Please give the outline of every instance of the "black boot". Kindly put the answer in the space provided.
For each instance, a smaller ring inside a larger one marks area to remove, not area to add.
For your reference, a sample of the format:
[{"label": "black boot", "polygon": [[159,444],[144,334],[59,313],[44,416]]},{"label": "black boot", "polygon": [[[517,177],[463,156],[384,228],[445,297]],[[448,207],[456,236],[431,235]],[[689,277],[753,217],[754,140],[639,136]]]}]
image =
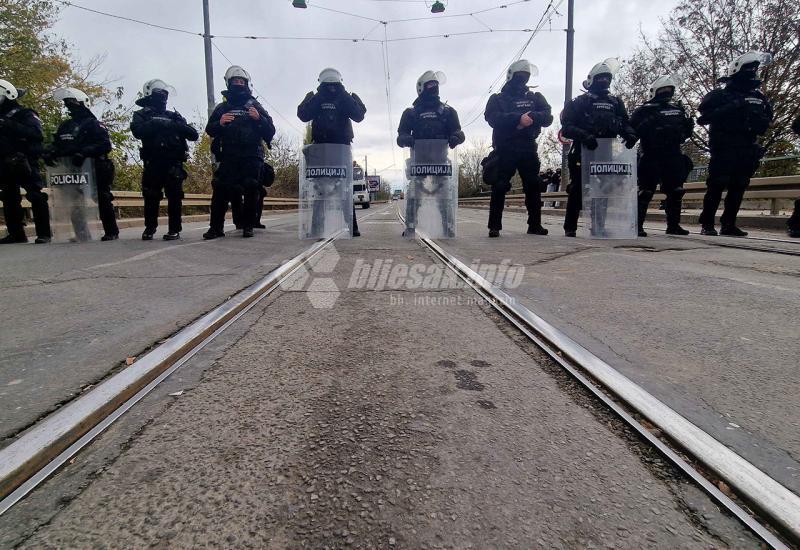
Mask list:
[{"label": "black boot", "polygon": [[548,235],[549,231],[540,225],[538,226],[529,226],[527,232],[527,234],[543,235]]},{"label": "black boot", "polygon": [[180,233],[178,232],[169,232],[163,236],[163,240],[166,241],[170,241],[179,240],[180,238]]},{"label": "black boot", "polygon": [[8,235],[0,240],[0,244],[28,243],[28,238],[24,235],[17,235],[19,236],[12,235]]},{"label": "black boot", "polygon": [[155,229],[150,229],[146,228],[142,234],[141,239],[144,241],[148,241],[153,240],[154,235],[156,231]]},{"label": "black boot", "polygon": [[735,226],[731,226],[727,227],[722,227],[720,231],[720,235],[726,236],[739,237],[746,237],[749,233],[742,230]]},{"label": "black boot", "polygon": [[683,228],[679,225],[675,225],[671,226],[668,226],[666,230],[666,234],[671,235],[689,235],[690,233],[689,231]]},{"label": "black boot", "polygon": [[214,229],[210,229],[205,233],[203,235],[203,239],[206,240],[212,240],[218,238],[225,237],[225,235],[224,231],[219,231]]},{"label": "black boot", "polygon": [[712,236],[718,236],[718,232],[717,231],[712,224],[709,226],[703,226],[701,230],[701,235]]}]

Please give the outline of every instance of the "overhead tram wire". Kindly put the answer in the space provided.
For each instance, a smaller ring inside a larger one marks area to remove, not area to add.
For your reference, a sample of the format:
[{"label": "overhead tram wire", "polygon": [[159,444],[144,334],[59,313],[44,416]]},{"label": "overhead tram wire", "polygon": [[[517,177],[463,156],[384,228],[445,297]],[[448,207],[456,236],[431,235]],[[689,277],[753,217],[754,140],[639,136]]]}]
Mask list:
[{"label": "overhead tram wire", "polygon": [[[538,32],[541,32],[545,22],[552,18],[553,14],[557,13],[558,8],[564,1],[560,0],[558,5],[553,9],[553,0],[550,0],[531,35],[517,52],[511,60],[506,66],[510,66],[514,62],[520,59]],[[502,78],[507,69],[504,68],[490,85],[488,89],[468,112],[467,119],[469,119],[475,111],[481,104],[485,104],[487,98],[492,93],[494,88]],[[470,126],[478,120],[485,110],[484,108],[468,122],[464,127]],[[551,7],[553,13],[550,15]]]},{"label": "overhead tram wire", "polygon": [[[299,129],[291,120],[286,117],[272,104],[267,100],[265,95],[264,95],[253,85],[254,90],[275,113],[289,125],[292,129],[296,131],[301,138],[305,135],[304,131]],[[212,45],[230,65],[234,65],[233,61],[220,49],[214,41],[212,41]]]},{"label": "overhead tram wire", "polygon": [[[554,0],[550,0],[539,21],[526,41],[511,60],[506,66],[507,67],[521,58],[537,34],[541,32],[547,22],[551,20],[552,16],[558,13],[558,8],[562,5],[564,0],[560,0],[554,8],[553,4]],[[469,118],[478,107],[485,102],[489,95],[493,92],[494,88],[506,72],[505,67],[491,84],[489,88],[469,111],[469,115],[465,118]],[[477,121],[485,111],[485,107],[479,112],[472,119],[463,126],[465,128],[471,125]],[[554,29],[550,29],[544,32],[550,32]]]},{"label": "overhead tram wire", "polygon": [[381,43],[384,69],[386,94],[387,104],[389,131],[389,143],[392,153],[393,166],[396,165],[396,152],[395,150],[391,102],[391,86],[390,82],[391,78],[390,71],[390,63],[388,47],[388,35],[387,26],[384,24],[384,41]]}]

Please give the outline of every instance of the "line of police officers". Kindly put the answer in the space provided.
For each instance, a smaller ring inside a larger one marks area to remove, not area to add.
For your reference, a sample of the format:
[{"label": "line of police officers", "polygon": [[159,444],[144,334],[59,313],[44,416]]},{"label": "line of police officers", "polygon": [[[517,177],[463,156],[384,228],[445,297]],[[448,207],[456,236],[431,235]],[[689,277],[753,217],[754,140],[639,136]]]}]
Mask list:
[{"label": "line of police officers", "polygon": [[[693,134],[694,122],[674,96],[679,84],[669,76],[661,77],[651,84],[649,100],[629,117],[623,101],[610,93],[610,85],[619,65],[611,58],[593,67],[584,83],[585,92],[568,103],[561,115],[562,135],[573,141],[568,158],[570,181],[564,228],[567,237],[574,237],[582,204],[581,148],[595,149],[599,138],[621,138],[629,149],[641,141],[639,168],[639,235],[646,236],[643,227],[648,206],[658,185],[666,196],[667,234],[687,235],[679,223],[684,184],[692,168],[691,160],[681,152],[681,145]],[[54,96],[63,102],[70,116],[57,129],[52,144],[44,148],[42,126],[37,114],[17,101],[22,94],[10,82],[0,80],[0,184],[8,234],[0,243],[26,242],[20,188],[25,189],[32,208],[38,244],[51,241],[47,201],[38,167],[40,156],[47,164],[67,156],[78,167],[89,157],[95,160],[99,210],[106,241],[118,239],[111,189],[114,174],[108,130],[89,109],[89,97],[75,88],[60,89]],[[747,235],[735,225],[744,192],[764,152],[756,140],[765,133],[773,117],[772,107],[760,90],[759,69],[770,62],[769,55],[751,51],[731,62],[723,79],[724,87],[711,91],[700,103],[698,123],[709,126],[711,156],[701,222],[704,235],[718,235],[713,222],[723,194],[727,189],[720,234],[734,236]],[[259,226],[265,192],[275,175],[264,159],[276,131],[270,116],[253,95],[250,74],[236,65],[225,73],[224,101],[216,106],[206,127],[217,163],[213,176],[210,227],[203,237],[210,240],[224,236],[224,221],[229,202],[244,238],[252,237],[254,228]],[[505,86],[488,100],[484,117],[492,128],[493,153],[484,161],[484,177],[493,184],[488,225],[490,238],[500,234],[504,201],[515,172],[522,179],[528,213],[528,234],[547,235],[541,223],[541,195],[536,138],[553,122],[551,107],[541,93],[532,91],[527,84],[538,69],[524,59],[509,66]],[[168,202],[169,228],[164,240],[180,239],[182,188],[189,141],[197,141],[198,133],[178,112],[166,110],[171,87],[159,79],[146,82],[130,127],[134,136],[142,142],[141,157],[144,164],[142,191],[145,202],[144,240],[151,240],[157,229],[159,203],[165,194]],[[362,122],[367,109],[357,95],[345,91],[340,72],[330,68],[321,71],[317,92],[309,92],[297,109],[298,119],[312,124],[312,143],[350,144],[353,139],[352,122]],[[417,81],[417,100],[400,118],[397,142],[400,147],[414,147],[415,140],[442,139],[453,149],[465,141],[456,110],[439,99],[440,72],[426,71]],[[800,199],[789,222],[790,235],[800,237]],[[409,197],[409,230],[414,230],[415,197]],[[800,134],[800,118],[792,127]],[[359,235],[354,215],[353,236]]]}]

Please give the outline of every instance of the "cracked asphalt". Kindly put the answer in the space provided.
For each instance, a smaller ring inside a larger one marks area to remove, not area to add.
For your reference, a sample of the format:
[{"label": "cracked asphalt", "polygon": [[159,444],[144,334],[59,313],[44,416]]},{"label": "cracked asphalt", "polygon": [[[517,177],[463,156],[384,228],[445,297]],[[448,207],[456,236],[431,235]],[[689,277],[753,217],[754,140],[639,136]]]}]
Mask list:
[{"label": "cracked asphalt", "polygon": [[[315,272],[264,300],[126,417],[29,498],[0,519],[0,545],[27,548],[107,547],[394,548],[757,548],[757,541],[660,459],[468,289],[373,291],[349,287],[356,262],[420,265],[434,273],[433,259],[415,242],[404,241],[389,209],[362,223],[362,239],[335,243],[340,257],[332,271]],[[335,300],[334,308],[316,309],[310,280],[331,279],[338,290],[315,291]]]},{"label": "cracked asphalt", "polygon": [[181,241],[172,242],[140,240],[141,228],[122,229],[121,240],[103,243],[4,246],[0,252],[0,318],[4,319],[0,329],[0,446],[5,446],[23,429],[125,364],[126,358],[136,356],[266,274],[310,244],[297,241],[296,214],[266,212],[266,230],[257,231],[257,238],[245,240],[229,225],[226,239],[203,241],[201,234],[208,228],[206,223],[186,224]]},{"label": "cracked asphalt", "polygon": [[[796,318],[800,309],[800,256],[721,247],[720,243],[800,251],[800,244],[701,237],[670,237],[652,230],[649,237],[630,241],[602,241],[564,238],[561,218],[545,217],[549,237],[526,235],[525,215],[507,210],[501,239],[487,239],[487,210],[459,209],[459,239],[441,242],[445,249],[469,264],[475,258],[497,263],[505,259],[526,269],[520,287],[508,290],[519,301],[648,390],[658,398],[792,490],[800,494],[800,379],[797,371],[800,355],[800,329]],[[782,235],[755,231],[754,236],[786,238]],[[647,225],[662,227],[657,221]]]}]

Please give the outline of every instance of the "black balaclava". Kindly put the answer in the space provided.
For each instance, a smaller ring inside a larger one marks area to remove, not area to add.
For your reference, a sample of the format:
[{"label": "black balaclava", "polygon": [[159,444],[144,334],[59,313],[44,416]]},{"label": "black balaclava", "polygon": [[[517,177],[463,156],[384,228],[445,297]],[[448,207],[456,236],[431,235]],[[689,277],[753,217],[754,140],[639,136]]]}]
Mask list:
[{"label": "black balaclava", "polygon": [[244,81],[244,84],[233,84],[233,77],[227,87],[227,92],[226,96],[229,101],[238,102],[245,102],[250,96],[249,84],[247,80],[241,77],[237,77],[235,78]]},{"label": "black balaclava", "polygon": [[64,100],[64,104],[69,113],[72,118],[83,118],[91,114],[91,111],[86,107],[76,100],[72,98],[68,98]]},{"label": "black balaclava", "polygon": [[527,91],[527,84],[531,76],[529,72],[522,71],[518,71],[513,74],[510,83],[512,88],[519,91],[523,90]]},{"label": "black balaclava", "polygon": [[731,84],[738,88],[746,90],[750,90],[758,88],[761,84],[761,80],[758,79],[759,62],[753,62],[745,65],[735,74],[730,79]]},{"label": "black balaclava", "polygon": [[438,81],[432,80],[423,84],[423,89],[420,98],[421,102],[427,105],[438,105],[440,102],[439,89],[439,85]]},{"label": "black balaclava", "polygon": [[159,89],[154,89],[151,93],[149,104],[151,108],[158,112],[162,113],[166,111],[169,93],[167,91]]},{"label": "black balaclava", "polygon": [[675,89],[671,86],[666,86],[668,87],[659,88],[656,93],[653,99],[654,102],[663,103],[667,103],[673,98],[675,93]]},{"label": "black balaclava", "polygon": [[333,98],[337,96],[343,89],[342,83],[330,82],[324,82],[320,84],[318,89],[322,95],[329,98]]},{"label": "black balaclava", "polygon": [[589,91],[596,94],[601,95],[607,95],[609,92],[610,86],[613,76],[609,73],[600,73],[593,78],[590,86],[589,87]]}]

